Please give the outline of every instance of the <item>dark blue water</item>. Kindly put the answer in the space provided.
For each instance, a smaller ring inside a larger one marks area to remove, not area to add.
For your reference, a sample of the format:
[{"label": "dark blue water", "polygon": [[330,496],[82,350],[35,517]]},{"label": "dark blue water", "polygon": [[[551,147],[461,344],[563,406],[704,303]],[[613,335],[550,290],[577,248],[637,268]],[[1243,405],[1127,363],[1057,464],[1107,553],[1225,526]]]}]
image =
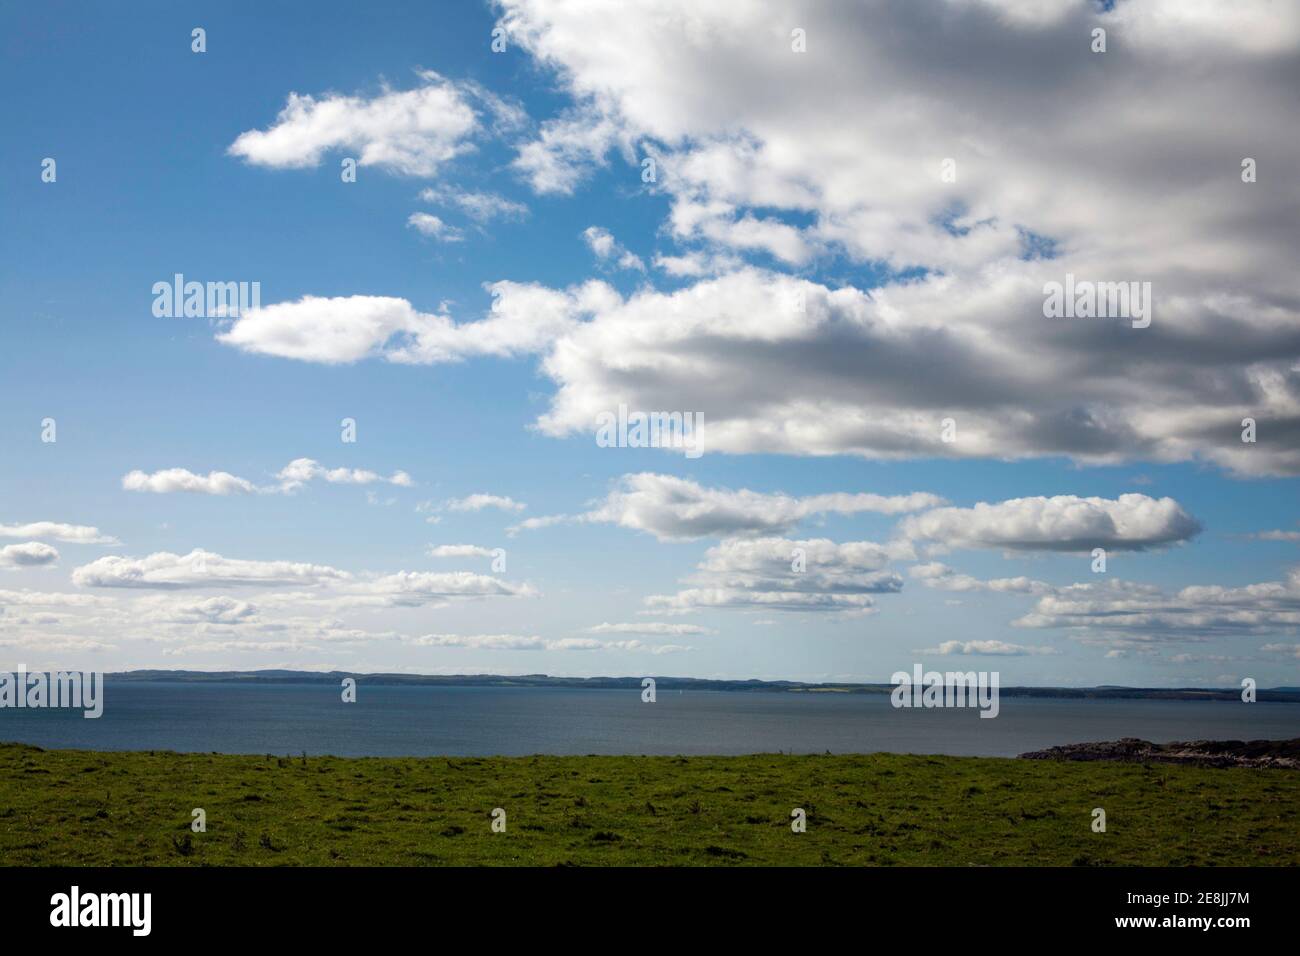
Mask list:
[{"label": "dark blue water", "polygon": [[661,690],[655,703],[642,703],[639,690],[360,685],[357,703],[344,704],[333,684],[108,683],[103,717],[85,720],[79,711],[0,709],[0,740],[21,741],[49,748],[277,754],[331,754],[340,756],[590,754],[739,754],[759,752],[887,752],[1006,756],[1061,744],[1133,736],[1154,741],[1300,737],[1300,704],[1137,700],[1082,700],[1002,697],[999,717],[982,720],[975,709],[892,709],[887,695],[865,695]]}]

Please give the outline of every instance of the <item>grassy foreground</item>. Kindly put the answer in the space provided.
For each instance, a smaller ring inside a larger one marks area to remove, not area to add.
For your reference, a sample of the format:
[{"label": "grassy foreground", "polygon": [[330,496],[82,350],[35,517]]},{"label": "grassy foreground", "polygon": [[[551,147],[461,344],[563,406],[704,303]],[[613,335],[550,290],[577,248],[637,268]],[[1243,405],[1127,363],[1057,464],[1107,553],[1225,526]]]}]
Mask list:
[{"label": "grassy foreground", "polygon": [[[1114,865],[1295,865],[1300,863],[1300,772],[892,755],[851,756],[412,758],[255,757],[199,754],[47,751],[25,745],[0,744],[0,863],[7,865],[556,865]],[[792,833],[790,811],[797,806],[807,811],[807,832]],[[506,833],[491,832],[491,813],[497,806],[506,810]],[[1091,832],[1093,807],[1106,809],[1107,833]],[[207,832],[191,832],[191,810],[205,809]]]}]

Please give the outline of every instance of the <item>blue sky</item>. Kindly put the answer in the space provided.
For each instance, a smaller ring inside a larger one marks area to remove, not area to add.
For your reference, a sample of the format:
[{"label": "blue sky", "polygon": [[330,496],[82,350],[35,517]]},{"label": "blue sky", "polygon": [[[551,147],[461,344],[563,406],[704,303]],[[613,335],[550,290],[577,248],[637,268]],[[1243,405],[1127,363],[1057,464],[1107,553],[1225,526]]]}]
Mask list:
[{"label": "blue sky", "polygon": [[[1295,25],[1234,21],[1236,45],[1206,47],[1217,24],[1176,10],[1159,36],[1136,5],[1063,4],[1050,16],[1011,1],[917,5],[931,32],[890,48],[860,76],[828,45],[881,34],[890,7],[714,11],[632,4],[618,22],[524,1],[502,5],[244,6],[30,4],[0,13],[6,127],[1,159],[0,386],[0,656],[32,667],[337,668],[359,671],[638,674],[882,681],[917,660],[944,669],[1000,669],[1005,684],[1300,684],[1298,342],[1293,250],[1297,188],[1271,175],[1297,135],[1275,110],[1277,64],[1294,52]],[[1049,328],[1037,289],[1068,271],[1108,281],[1150,277],[1159,295],[1149,331],[1102,319]],[[593,412],[619,407],[703,413],[706,454],[693,460],[672,449],[598,447]],[[264,315],[156,318],[151,287],[177,272],[197,281],[259,281]],[[1164,123],[1119,109],[1122,86],[1139,81],[1167,97]],[[1024,76],[1055,43],[1068,51],[1058,77],[1022,104]],[[869,557],[833,548],[793,578],[788,554],[810,540],[871,544]],[[285,488],[280,471],[299,458],[361,473]],[[1209,96],[1189,61],[1230,60],[1236,85]],[[879,502],[773,516],[812,495],[882,495]],[[1113,117],[1113,129],[1090,138],[1061,116],[1064,104]],[[1052,238],[1060,255],[1030,262],[1015,247],[1020,230]],[[468,112],[467,129],[412,106],[424,94]],[[1103,73],[1085,38],[1095,22],[1115,37]],[[484,555],[430,556],[449,544],[506,550],[503,572]],[[524,508],[457,509],[472,494],[505,497]],[[485,197],[516,212],[475,218],[463,197]],[[808,311],[793,318],[777,300],[794,288],[808,293]],[[1238,441],[1243,408],[1261,421],[1257,444]],[[1243,184],[1237,156],[1260,155],[1261,180]],[[927,172],[945,155],[958,156],[955,184]],[[364,155],[355,183],[340,180],[340,161]],[[303,116],[284,114],[292,93],[313,97]],[[806,23],[808,52],[794,53],[787,34]],[[412,227],[418,214],[439,218],[441,237]],[[1106,544],[1107,573],[1092,573],[1090,550]],[[937,439],[946,416],[958,424],[954,446]],[[341,419],[356,419],[357,442],[340,441]],[[207,52],[191,52],[192,28],[206,30]],[[964,30],[937,29],[948,5]],[[217,494],[214,472],[243,482]],[[500,22],[508,49],[490,50]]]}]

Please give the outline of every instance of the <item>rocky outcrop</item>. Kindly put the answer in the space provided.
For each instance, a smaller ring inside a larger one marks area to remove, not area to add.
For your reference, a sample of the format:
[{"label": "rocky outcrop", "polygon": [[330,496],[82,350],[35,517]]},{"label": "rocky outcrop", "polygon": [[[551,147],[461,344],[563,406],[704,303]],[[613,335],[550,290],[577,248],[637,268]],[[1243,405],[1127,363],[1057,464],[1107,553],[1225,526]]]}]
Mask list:
[{"label": "rocky outcrop", "polygon": [[1021,754],[1020,759],[1190,764],[1213,767],[1246,767],[1288,769],[1300,769],[1300,738],[1285,740],[1223,741],[1204,740],[1158,744],[1136,738],[1123,738],[1117,741],[1072,744]]}]

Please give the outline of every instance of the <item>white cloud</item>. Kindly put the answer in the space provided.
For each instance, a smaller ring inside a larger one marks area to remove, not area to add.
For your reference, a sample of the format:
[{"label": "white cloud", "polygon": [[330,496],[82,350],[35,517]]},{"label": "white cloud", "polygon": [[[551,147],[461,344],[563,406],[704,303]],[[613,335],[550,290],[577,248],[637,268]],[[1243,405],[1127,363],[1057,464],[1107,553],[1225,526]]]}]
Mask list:
[{"label": "white cloud", "polygon": [[90,595],[56,592],[39,592],[28,590],[17,591],[0,589],[0,607],[85,607],[95,605],[99,599]]},{"label": "white cloud", "polygon": [[[330,364],[376,356],[405,363],[446,362],[477,355],[539,354],[558,391],[538,426],[553,437],[588,431],[597,413],[610,408],[692,408],[708,417],[711,451],[881,458],[1067,456],[1084,463],[1211,461],[1240,474],[1300,474],[1300,293],[1288,254],[1300,203],[1300,185],[1283,175],[1244,184],[1221,144],[1232,141],[1267,161],[1300,150],[1279,66],[1297,46],[1296,16],[1259,0],[1234,4],[1127,3],[1107,12],[1084,0],[1056,4],[928,0],[904,6],[830,2],[803,16],[813,53],[791,54],[788,31],[763,4],[630,3],[604,9],[504,0],[502,20],[513,40],[553,74],[572,102],[521,149],[515,165],[542,192],[565,192],[616,147],[633,163],[652,154],[662,175],[652,186],[671,202],[665,234],[691,246],[683,255],[659,257],[670,273],[703,276],[754,253],[801,267],[824,253],[874,265],[882,277],[876,289],[838,288],[746,267],[668,294],[645,288],[625,300],[600,282],[569,291],[497,282],[494,311],[482,321],[456,324],[444,313],[420,313],[403,299],[363,296],[280,303],[241,316],[219,340],[250,351]],[[1150,281],[1156,291],[1154,323],[1141,331],[1103,320],[1054,320],[1043,317],[1043,286],[1069,273],[1088,281]],[[1094,55],[1080,39],[1100,22],[1124,39],[1125,54]],[[1131,89],[1145,89],[1158,111],[1132,110]],[[1260,421],[1259,442],[1238,440],[1244,417]],[[957,422],[957,441],[941,441],[941,421]],[[939,176],[945,157],[957,161],[955,182]],[[350,119],[365,102],[330,107]]]},{"label": "white cloud", "polygon": [[792,591],[753,591],[736,588],[689,588],[672,595],[653,595],[646,602],[651,613],[679,614],[718,609],[758,611],[829,612],[851,615],[874,613],[876,601],[869,594],[833,594]]},{"label": "white cloud", "polygon": [[47,653],[62,652],[79,655],[86,653],[99,653],[118,649],[117,645],[92,639],[69,635],[32,634],[10,639],[0,640],[0,647],[11,647],[20,648],[29,653]]},{"label": "white cloud", "polygon": [[[631,164],[653,154],[670,210],[664,233],[699,248],[663,261],[685,274],[705,275],[706,255],[767,256],[798,266],[825,252],[885,269],[877,290],[831,289],[753,272],[666,295],[647,290],[564,335],[545,362],[560,390],[542,428],[556,435],[587,429],[595,408],[690,407],[709,416],[712,448],[732,452],[1017,458],[1066,455],[1083,462],[1208,460],[1242,474],[1300,474],[1299,288],[1289,255],[1300,202],[1300,184],[1285,174],[1242,183],[1239,159],[1251,155],[1264,169],[1300,149],[1287,95],[1300,42],[1300,15],[1288,5],[1252,0],[1232,5],[1164,0],[1100,10],[1089,0],[1042,2],[927,0],[902,5],[829,2],[800,13],[810,52],[792,54],[788,27],[762,3],[631,2],[602,9],[529,0],[502,0],[504,27],[570,93],[570,105],[521,151],[518,163],[539,191],[567,191],[617,146]],[[1068,273],[1094,281],[1151,281],[1156,299],[1153,325],[1140,331],[1103,320],[1045,320],[1042,289]],[[1093,55],[1086,40],[1099,24],[1123,50]],[[1238,440],[1243,417],[1260,421],[1259,443]],[[1133,110],[1132,89],[1142,89],[1159,110]],[[958,441],[939,442],[944,417],[958,421]],[[801,314],[787,303],[800,287],[809,301]],[[940,177],[946,157],[956,161],[955,182]]]},{"label": "white cloud", "polygon": [[[495,306],[482,321],[457,324],[446,314],[419,313],[404,299],[362,296],[278,303],[243,314],[217,340],[251,352],[337,365],[374,356],[405,365],[450,362],[478,355],[541,354],[541,369],[558,387],[537,428],[553,438],[593,432],[598,415],[622,404],[634,409],[690,409],[706,417],[710,452],[859,456],[880,459],[1068,456],[1085,464],[1110,464],[1136,459],[1167,462],[1206,459],[1243,474],[1300,474],[1300,444],[1287,440],[1300,415],[1300,386],[1291,367],[1300,357],[1293,330],[1300,315],[1227,298],[1158,327],[1119,334],[1107,321],[1043,319],[1041,289],[1045,279],[1059,277],[1055,262],[1012,260],[970,286],[954,275],[938,274],[876,289],[838,288],[749,268],[667,293],[644,288],[625,299],[601,281],[566,290],[505,282],[491,284]],[[1239,422],[1246,416],[1267,424],[1256,444],[1241,443]],[[1188,384],[1207,377],[1222,384],[1212,392]],[[945,418],[955,422],[955,442],[943,441]],[[1231,367],[1223,366],[1226,350],[1236,354]],[[1232,328],[1230,349],[1221,339]]]},{"label": "white cloud", "polygon": [[1032,646],[1009,643],[998,640],[980,640],[966,641],[950,640],[941,643],[937,648],[925,649],[915,652],[922,654],[981,656],[1029,656],[1052,655],[1060,652],[1049,646]]},{"label": "white cloud", "polygon": [[213,471],[204,476],[178,467],[150,473],[135,469],[122,478],[122,487],[126,490],[163,494],[185,492],[218,495],[261,493],[294,493],[312,481],[320,479],[329,483],[365,485],[380,482],[402,487],[412,487],[413,481],[407,473],[399,470],[386,478],[375,472],[363,469],[329,468],[310,458],[300,458],[292,461],[276,474],[277,485],[256,486],[252,481],[221,471]]},{"label": "white cloud", "polygon": [[444,187],[428,187],[419,194],[422,201],[445,206],[450,206],[458,209],[475,221],[481,223],[496,219],[518,219],[524,217],[528,212],[527,206],[494,193],[488,193]]},{"label": "white cloud", "polygon": [[[542,359],[542,370],[558,385],[550,407],[537,421],[542,433],[558,437],[591,432],[597,415],[621,404],[640,409],[687,408],[706,416],[710,452],[846,455],[883,459],[923,457],[1002,458],[1066,455],[1085,463],[1114,463],[1135,458],[1166,461],[1206,458],[1243,473],[1300,472],[1300,450],[1285,438],[1300,415],[1300,391],[1280,356],[1300,356],[1292,331],[1299,316],[1222,302],[1254,328],[1240,328],[1242,363],[1223,368],[1223,317],[1180,318],[1175,326],[1117,333],[1105,322],[1056,323],[1041,316],[1041,287],[1056,266],[1016,260],[969,289],[945,274],[864,292],[748,269],[667,293],[642,288],[625,300],[616,297],[583,322],[577,309]],[[1272,422],[1269,439],[1242,444],[1239,423],[1246,416]],[[1216,394],[1190,387],[1203,371],[1225,381]],[[944,419],[955,422],[955,442],[944,441]],[[1134,347],[1146,332],[1152,342],[1147,350]]]},{"label": "white cloud", "polygon": [[351,575],[327,566],[296,562],[229,559],[214,553],[196,549],[186,555],[158,552],[139,559],[119,556],[107,556],[77,568],[72,573],[73,584],[85,587],[167,589],[218,587],[297,585],[311,587],[325,582],[347,580]]},{"label": "white cloud", "polygon": [[471,635],[430,634],[407,639],[407,643],[417,646],[470,648],[484,650],[544,650],[547,642],[540,637],[505,634]]},{"label": "white cloud", "polygon": [[[421,330],[432,332],[451,323],[445,316],[425,316],[415,312],[405,300],[386,297],[356,296],[332,299],[306,296],[296,302],[274,304],[242,313],[228,331],[217,335],[218,341],[247,351],[327,364],[349,363],[379,353],[390,340],[417,336]],[[405,347],[398,345],[395,352],[400,355]]]},{"label": "white cloud", "polygon": [[534,529],[568,520],[612,524],[649,533],[666,542],[701,538],[764,534],[788,530],[804,518],[827,513],[851,514],[866,512],[896,514],[942,504],[942,498],[927,493],[887,496],[865,493],[828,493],[797,498],[787,495],[704,487],[688,479],[653,473],[624,474],[616,488],[592,510],[577,516],[550,516],[522,521],[515,529]]},{"label": "white cloud", "polygon": [[462,231],[450,226],[437,216],[422,212],[412,213],[408,218],[408,225],[414,228],[424,236],[446,242],[461,242],[464,237]]},{"label": "white cloud", "polygon": [[420,313],[405,299],[376,296],[354,296],[331,298],[305,296],[297,301],[274,304],[242,313],[228,330],[215,336],[219,342],[250,352],[325,364],[345,364],[376,356],[397,364],[428,364],[458,361],[471,356],[509,356],[535,353],[550,347],[561,333],[576,323],[575,316],[603,307],[615,294],[605,283],[591,282],[577,289],[559,292],[536,285],[501,281],[488,286],[494,297],[494,307],[482,321],[457,324],[445,313]]},{"label": "white cloud", "polygon": [[[861,257],[942,266],[988,256],[1023,224],[1042,234],[1073,237],[1111,222],[1136,226],[1138,237],[1115,229],[1108,243],[1137,249],[1173,246],[1155,255],[1183,255],[1214,229],[1178,232],[1188,219],[1213,220],[1239,238],[1252,218],[1224,215],[1232,204],[1266,208],[1265,197],[1206,191],[1192,210],[1181,198],[1212,181],[1222,136],[1272,152],[1295,143],[1273,120],[1287,109],[1274,58],[1296,51],[1299,15],[1284,4],[1253,0],[1233,5],[1165,0],[1101,11],[1089,0],[990,2],[924,0],[903,6],[838,0],[800,13],[810,49],[805,56],[791,53],[790,27],[761,2],[701,5],[687,0],[647,0],[598,9],[533,0],[503,0],[503,26],[570,94],[573,107],[521,153],[520,165],[547,169],[547,183],[565,189],[617,144],[649,143],[660,158],[662,188],[683,204],[729,209],[771,209],[812,215],[809,235],[836,240]],[[962,202],[985,228],[954,238],[935,221],[935,213]],[[1124,52],[1094,55],[1087,42],[1094,26],[1106,26]],[[1163,108],[1157,113],[1126,109],[1128,89],[1152,89]],[[957,182],[943,184],[930,170],[946,155],[959,159]],[[1160,178],[1152,178],[1149,155],[1130,146],[1143,141],[1166,157]]]},{"label": "white cloud", "polygon": [[206,476],[194,473],[182,468],[170,468],[151,473],[138,470],[131,471],[122,478],[123,490],[164,494],[180,492],[199,493],[213,495],[248,494],[257,490],[252,482],[223,471],[211,471]]},{"label": "white cloud", "polygon": [[900,524],[900,532],[908,538],[933,542],[944,548],[992,548],[1010,551],[1040,551],[1085,552],[1097,547],[1120,551],[1138,551],[1188,540],[1202,528],[1173,498],[1155,499],[1135,493],[1120,495],[1118,499],[1082,498],[1071,495],[1017,498],[995,503],[980,503],[971,508],[940,508],[907,518]]},{"label": "white cloud", "polygon": [[447,558],[478,557],[489,558],[493,556],[493,549],[480,546],[465,544],[450,544],[430,547],[427,552],[428,556],[435,558]]},{"label": "white cloud", "polygon": [[629,623],[603,623],[586,629],[587,633],[600,635],[605,634],[632,634],[650,636],[678,636],[703,635],[713,633],[710,629],[698,625],[679,623],[655,622],[631,622]]},{"label": "white cloud", "polygon": [[446,80],[430,70],[420,73],[421,87],[406,91],[385,90],[373,98],[332,94],[320,98],[290,92],[287,103],[270,129],[244,131],[229,148],[229,153],[252,164],[277,168],[316,167],[328,151],[354,156],[360,166],[373,166],[406,175],[432,177],[442,165],[470,148],[470,139],[479,127],[479,119],[470,103],[475,88]]},{"label": "white cloud", "polygon": [[583,231],[582,238],[600,261],[616,264],[619,268],[645,272],[645,266],[641,259],[616,240],[612,233],[602,227],[591,226]]},{"label": "white cloud", "polygon": [[260,621],[257,606],[250,602],[226,596],[218,596],[203,598],[175,598],[169,595],[150,595],[139,600],[136,606],[142,620],[178,624],[207,624],[230,625],[256,623]]},{"label": "white cloud", "polygon": [[[39,636],[38,644],[49,651],[82,633],[120,637],[156,646],[163,655],[284,650],[316,655],[338,646],[356,646],[401,638],[399,631],[376,628],[372,622],[390,620],[413,610],[425,612],[461,602],[538,596],[532,585],[461,571],[434,573],[413,571],[352,573],[324,565],[299,562],[233,559],[198,549],[185,556],[162,551],[139,558],[109,556],[74,569],[70,580],[79,587],[103,589],[99,595],[0,590],[0,635],[20,642]],[[361,614],[370,626],[363,629],[344,617]]]},{"label": "white cloud", "polygon": [[665,645],[648,645],[638,640],[601,641],[584,638],[564,638],[547,641],[547,649],[554,651],[591,651],[614,650],[648,652],[656,655],[681,652],[692,650],[689,646],[669,644]]},{"label": "white cloud", "polygon": [[769,537],[754,539],[730,539],[710,548],[689,583],[696,585],[671,595],[653,595],[644,601],[651,612],[676,614],[705,609],[730,609],[838,612],[848,614],[870,613],[875,607],[874,594],[899,592],[903,582],[896,573],[888,569],[892,548],[867,541],[836,543],[826,539],[793,540]]},{"label": "white cloud", "polygon": [[512,165],[539,194],[570,194],[590,168],[603,164],[605,155],[614,144],[623,142],[625,153],[630,145],[613,122],[593,111],[580,109],[572,114],[543,122],[538,138],[523,145]]},{"label": "white cloud", "polygon": [[1142,45],[1189,53],[1227,49],[1230,53],[1263,56],[1291,52],[1300,41],[1300,7],[1271,0],[1247,0],[1229,5],[1216,4],[1210,0],[1150,0],[1142,4],[1118,4],[1113,14],[1126,32],[1131,31]]},{"label": "white cloud", "polygon": [[564,515],[552,515],[529,518],[507,528],[507,534],[512,537],[522,530],[534,530],[582,520],[584,516]]},{"label": "white cloud", "polygon": [[310,652],[316,649],[312,644],[299,641],[224,640],[226,641],[200,641],[163,649],[164,654],[170,656],[183,656],[197,654],[260,653]]},{"label": "white cloud", "polygon": [[327,468],[311,458],[300,458],[292,461],[275,476],[281,482],[279,490],[289,492],[297,490],[305,484],[317,479],[322,479],[329,483],[365,485],[379,482],[407,488],[414,484],[411,478],[406,472],[398,470],[386,478],[375,472],[363,469]]},{"label": "white cloud", "polygon": [[534,597],[538,592],[528,584],[516,584],[494,576],[462,571],[452,572],[422,572],[401,571],[368,580],[353,582],[343,589],[337,598],[330,598],[327,602],[342,607],[373,606],[378,607],[443,607],[451,600],[493,597]]},{"label": "white cloud", "polygon": [[960,573],[939,562],[931,562],[912,566],[908,569],[910,576],[919,579],[927,587],[941,590],[957,592],[985,591],[1005,593],[1041,594],[1054,591],[1052,585],[1023,576],[985,580],[981,580],[969,575]]},{"label": "white cloud", "polygon": [[517,512],[524,510],[528,506],[509,497],[483,493],[475,493],[468,496],[447,501],[445,505],[449,510],[461,512],[474,512],[489,508]]},{"label": "white cloud", "polygon": [[1040,598],[1033,610],[1012,623],[1019,628],[1066,628],[1086,642],[1123,647],[1206,640],[1217,637],[1294,635],[1300,628],[1300,569],[1293,569],[1284,580],[1231,587],[1216,585],[1187,586],[1171,595],[1154,586],[1115,581],[1098,584],[1077,584]]},{"label": "white cloud", "polygon": [[1280,654],[1293,657],[1300,659],[1300,643],[1291,644],[1277,643],[1263,645],[1260,649],[1261,651],[1272,654]]},{"label": "white cloud", "polygon": [[0,537],[20,538],[45,538],[68,543],[87,544],[118,544],[117,538],[103,534],[97,527],[42,521],[23,524],[8,525],[0,524]]},{"label": "white cloud", "polygon": [[697,278],[735,271],[741,267],[742,261],[735,256],[723,254],[711,254],[696,250],[677,255],[656,254],[653,264],[671,276],[682,278]]},{"label": "white cloud", "polygon": [[599,651],[606,650],[643,651],[659,654],[691,650],[679,645],[647,645],[635,640],[617,641],[600,641],[576,638],[554,639],[506,634],[473,635],[431,634],[407,639],[407,643],[416,646],[468,648],[483,650]]},{"label": "white cloud", "polygon": [[[771,218],[760,218],[747,214],[738,218],[709,215],[696,216],[693,209],[690,216],[694,224],[689,228],[677,228],[676,235],[683,240],[691,240],[703,237],[717,245],[739,252],[764,252],[788,265],[802,266],[808,263],[816,251],[816,247],[800,229]],[[683,217],[679,206],[675,211],[674,221],[680,223]]]}]

